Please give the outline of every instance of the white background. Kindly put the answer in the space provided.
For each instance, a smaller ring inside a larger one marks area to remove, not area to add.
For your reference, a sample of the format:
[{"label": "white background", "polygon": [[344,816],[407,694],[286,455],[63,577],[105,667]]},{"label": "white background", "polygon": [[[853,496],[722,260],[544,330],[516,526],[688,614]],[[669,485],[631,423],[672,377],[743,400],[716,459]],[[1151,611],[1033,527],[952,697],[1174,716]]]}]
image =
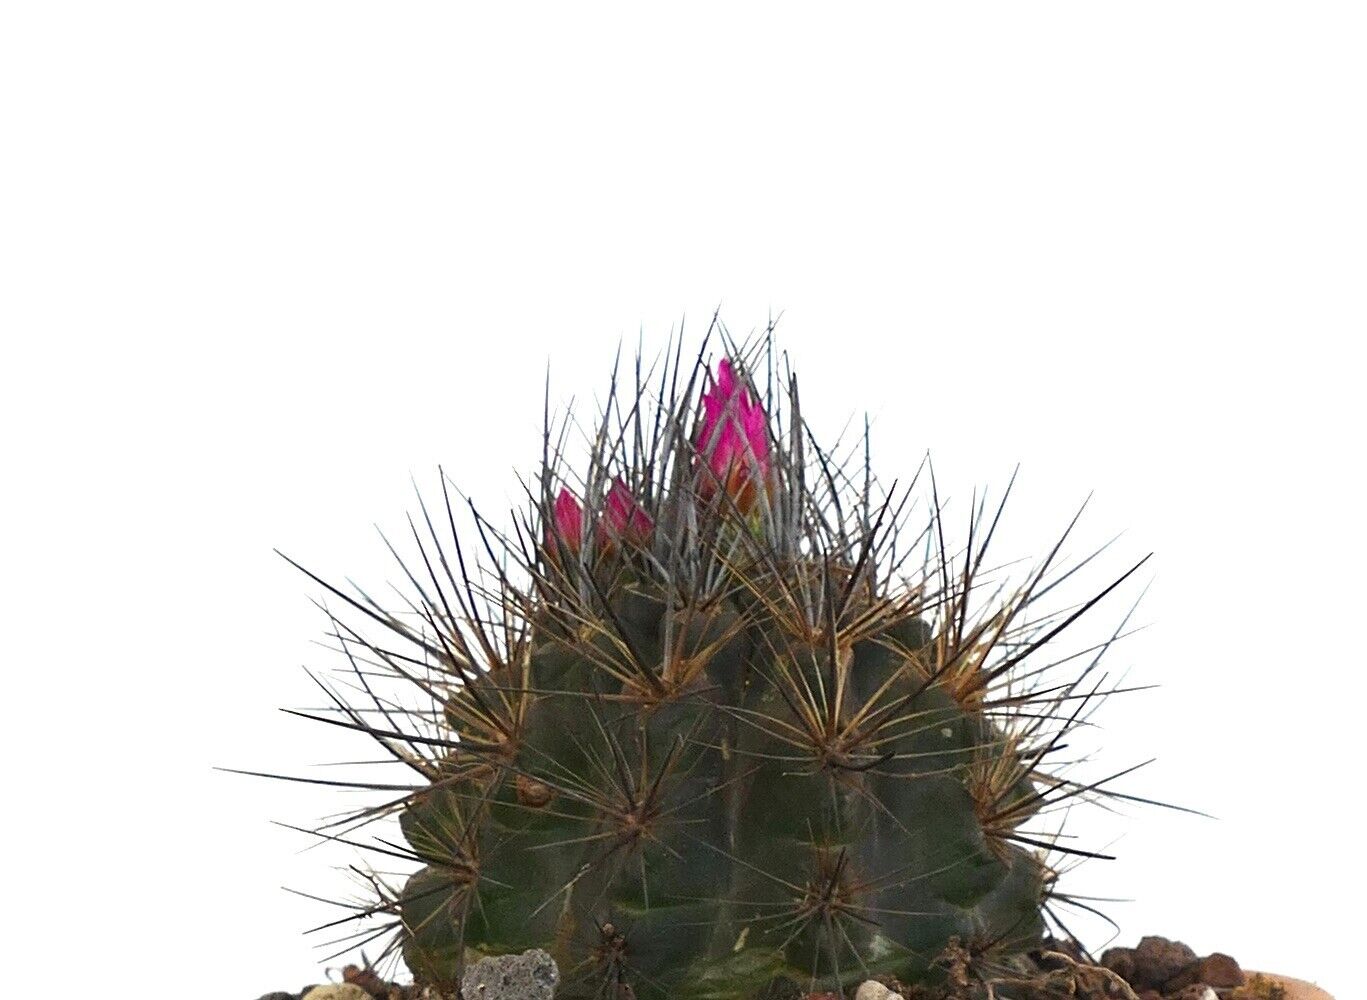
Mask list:
[{"label": "white background", "polygon": [[309,583],[270,553],[278,545],[326,575],[381,585],[396,576],[369,524],[401,533],[414,475],[431,487],[440,462],[491,512],[505,505],[537,457],[541,384],[549,362],[555,400],[593,401],[619,343],[657,349],[683,317],[696,333],[716,306],[738,334],[762,325],[773,309],[819,430],[869,410],[880,472],[905,477],[929,448],[946,491],[960,497],[1023,466],[1008,551],[1039,554],[1087,492],[1096,490],[1079,547],[1125,528],[1113,567],[1152,550],[1143,632],[1114,653],[1114,666],[1159,689],[1118,699],[1100,715],[1107,765],[1159,758],[1125,789],[1204,809],[1218,822],[1150,808],[1125,810],[1117,860],[1077,872],[1084,890],[1134,899],[1112,907],[1126,942],[1153,931],[1319,981],[1344,998],[1356,991],[1363,871],[1360,843],[1362,652],[1361,336],[1364,326],[1367,22],[1357,3],[1109,3],[646,7],[313,3],[163,3],[7,3],[0,14],[0,332],[3,342],[3,615],[6,981],[136,981],[160,996],[203,981],[205,995],[247,998],[323,977],[303,930],[332,912],[277,888],[344,892],[333,856],[267,821],[307,823],[340,806],[337,795],[219,773],[214,765],[305,773],[313,762],[368,755],[364,746],[273,710],[318,701],[300,667],[331,668]]}]

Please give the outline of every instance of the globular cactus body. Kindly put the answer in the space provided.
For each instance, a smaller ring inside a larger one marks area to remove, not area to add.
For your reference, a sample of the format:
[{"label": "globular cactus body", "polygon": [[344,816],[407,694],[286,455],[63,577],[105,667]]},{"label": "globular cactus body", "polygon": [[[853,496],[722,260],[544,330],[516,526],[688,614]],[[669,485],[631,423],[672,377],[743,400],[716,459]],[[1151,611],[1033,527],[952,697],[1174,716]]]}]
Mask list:
[{"label": "globular cactus body", "polygon": [[[805,992],[886,974],[911,983],[938,978],[937,957],[957,938],[985,983],[1041,943],[1054,877],[1046,842],[1024,826],[1072,785],[1040,769],[1059,733],[1045,725],[1078,690],[1076,679],[1035,695],[1002,694],[1028,642],[1023,611],[1038,580],[980,614],[970,600],[983,549],[971,544],[956,566],[938,541],[938,503],[918,541],[941,557],[919,581],[904,577],[888,541],[906,530],[896,496],[876,506],[868,478],[856,486],[813,451],[794,404],[788,432],[728,359],[693,406],[697,376],[682,390],[665,380],[655,417],[632,411],[636,434],[600,434],[578,501],[549,457],[527,526],[489,583],[472,582],[463,553],[444,550],[428,516],[420,607],[425,624],[367,609],[422,651],[409,657],[368,641],[370,655],[430,696],[435,709],[410,731],[388,711],[383,726],[353,717],[424,779],[396,804],[408,856],[422,866],[376,908],[395,916],[396,946],[419,979],[452,984],[472,957],[543,947],[558,959],[564,996],[743,998],[764,995],[786,981]],[[530,581],[514,584],[509,562]]]},{"label": "globular cactus body", "polygon": [[[886,974],[920,978],[949,939],[1002,939],[1022,951],[1038,943],[1046,873],[1034,853],[988,837],[965,775],[971,765],[1012,751],[981,715],[965,709],[931,682],[920,648],[896,641],[831,655],[818,648],[797,649],[750,620],[738,638],[739,697],[728,703],[726,678],[704,676],[657,699],[629,694],[596,674],[592,654],[550,637],[533,645],[526,699],[528,731],[507,764],[446,785],[417,801],[407,814],[420,825],[466,835],[478,856],[479,875],[441,898],[447,913],[406,947],[410,966],[436,972],[465,946],[482,954],[547,946],[590,987],[616,979],[684,994],[719,962],[803,982]],[[413,877],[405,894],[418,899],[446,861]],[[854,689],[861,672],[884,674],[865,697]],[[579,669],[539,671],[538,666],[580,656]],[[416,926],[429,906],[420,900],[405,919]],[[764,985],[736,979],[737,997]],[[413,848],[428,857],[429,842],[410,834]],[[460,842],[452,837],[440,848],[459,858]],[[918,638],[920,619],[909,619],[901,630]],[[1014,794],[1030,796],[1035,787],[1022,777]],[[571,677],[584,688],[555,691]],[[830,721],[829,735],[810,725]],[[828,706],[828,719],[809,717]],[[876,716],[860,727],[855,715]]]}]

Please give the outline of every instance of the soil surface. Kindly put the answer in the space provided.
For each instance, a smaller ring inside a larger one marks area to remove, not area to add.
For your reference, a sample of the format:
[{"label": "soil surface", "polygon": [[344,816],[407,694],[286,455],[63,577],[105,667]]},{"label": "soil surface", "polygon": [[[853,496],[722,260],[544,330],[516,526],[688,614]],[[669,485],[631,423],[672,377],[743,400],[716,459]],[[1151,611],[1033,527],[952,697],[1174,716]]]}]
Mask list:
[{"label": "soil surface", "polygon": [[[1071,940],[1046,939],[1044,948],[1032,955],[1032,969],[1010,974],[986,973],[985,966],[955,940],[936,961],[946,971],[946,986],[931,988],[906,985],[888,978],[878,980],[889,992],[882,994],[903,1000],[1302,1000],[1314,1000],[1318,993],[1292,986],[1290,991],[1275,980],[1258,973],[1245,972],[1234,957],[1218,952],[1200,956],[1183,943],[1158,936],[1146,936],[1134,947],[1112,947],[1095,958]],[[429,986],[389,982],[371,970],[352,965],[343,970],[342,981],[360,990],[346,990],[345,996],[378,1000],[460,1000],[454,993],[442,993]],[[853,1000],[860,984],[853,984],[843,996],[833,993],[796,996],[785,1000]],[[266,993],[259,1000],[308,1000],[317,987],[310,986],[297,993],[283,992]],[[331,994],[329,990],[318,990],[320,1000]]]}]

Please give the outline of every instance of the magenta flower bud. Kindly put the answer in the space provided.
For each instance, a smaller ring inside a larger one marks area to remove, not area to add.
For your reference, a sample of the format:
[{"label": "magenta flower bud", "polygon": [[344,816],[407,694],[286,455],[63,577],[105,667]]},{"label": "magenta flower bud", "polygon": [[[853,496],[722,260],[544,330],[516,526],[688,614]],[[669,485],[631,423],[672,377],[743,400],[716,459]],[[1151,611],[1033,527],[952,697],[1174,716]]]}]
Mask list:
[{"label": "magenta flower bud", "polygon": [[580,502],[568,488],[562,487],[554,503],[553,518],[553,525],[548,525],[546,531],[546,544],[549,551],[556,552],[557,537],[571,553],[576,553],[582,548],[583,508]]},{"label": "magenta flower bud", "polygon": [[647,540],[654,527],[654,522],[641,506],[625,482],[620,478],[615,478],[605,500],[604,515],[598,526],[600,544],[606,545],[616,541],[626,541],[639,545]]},{"label": "magenta flower bud", "polygon": [[767,483],[771,467],[767,415],[747,387],[739,385],[731,361],[723,357],[711,388],[702,395],[703,418],[697,446],[707,471],[701,476],[700,491],[705,499],[711,499],[717,483],[721,483],[744,514],[753,508],[758,489]]}]

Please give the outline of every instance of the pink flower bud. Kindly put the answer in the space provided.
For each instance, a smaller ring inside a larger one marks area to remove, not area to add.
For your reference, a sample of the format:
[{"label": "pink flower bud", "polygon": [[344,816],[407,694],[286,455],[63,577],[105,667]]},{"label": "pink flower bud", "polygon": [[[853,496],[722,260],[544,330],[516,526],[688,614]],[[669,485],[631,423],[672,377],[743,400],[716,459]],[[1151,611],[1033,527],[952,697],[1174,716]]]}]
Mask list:
[{"label": "pink flower bud", "polygon": [[626,541],[639,545],[647,540],[654,527],[654,522],[641,506],[625,482],[620,478],[615,478],[605,500],[604,515],[598,526],[600,544],[606,545],[616,541]]},{"label": "pink flower bud", "polygon": [[706,468],[700,478],[700,493],[709,500],[720,482],[744,514],[748,513],[756,499],[756,491],[767,483],[770,471],[770,445],[766,412],[747,387],[739,384],[730,359],[722,358],[711,388],[702,395],[703,418],[697,446]]},{"label": "pink flower bud", "polygon": [[582,548],[583,508],[580,502],[568,488],[562,487],[554,503],[553,518],[553,525],[548,524],[546,530],[546,548],[553,553],[557,550],[557,540],[573,553],[577,553]]}]

